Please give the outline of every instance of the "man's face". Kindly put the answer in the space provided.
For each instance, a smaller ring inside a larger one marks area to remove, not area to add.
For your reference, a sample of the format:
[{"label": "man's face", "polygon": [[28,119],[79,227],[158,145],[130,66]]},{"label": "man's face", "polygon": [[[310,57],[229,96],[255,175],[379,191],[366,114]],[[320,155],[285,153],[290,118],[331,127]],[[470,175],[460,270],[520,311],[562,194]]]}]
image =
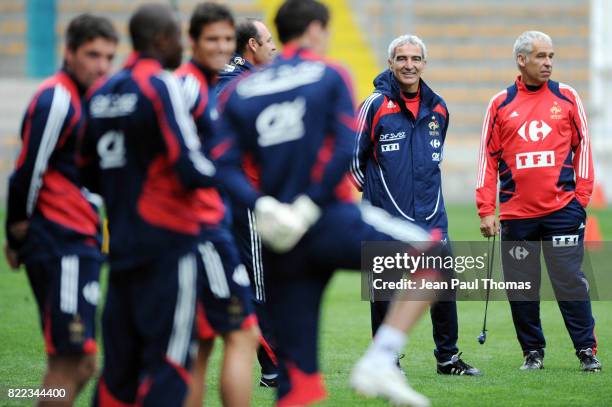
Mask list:
[{"label": "man's face", "polygon": [[99,78],[108,74],[112,66],[112,62],[116,51],[117,43],[98,36],[97,38],[82,44],[75,50],[66,49],[65,54],[66,65],[68,69],[75,77],[78,82],[83,86],[88,88]]},{"label": "man's face", "polygon": [[518,64],[524,82],[529,85],[540,85],[546,82],[550,77],[552,73],[554,52],[552,45],[545,41],[539,40],[535,40],[533,43],[533,49],[527,56],[520,54],[518,56]]},{"label": "man's face", "polygon": [[388,60],[389,68],[392,71],[402,90],[406,92],[414,93],[418,91],[419,81],[423,70],[427,62],[423,59],[422,52],[419,46],[408,43],[396,48],[393,60]]},{"label": "man's face", "polygon": [[175,69],[181,65],[183,48],[181,38],[181,33],[179,24],[177,22],[168,29],[168,32],[162,35],[158,43],[158,47],[164,68],[171,69]]},{"label": "man's face", "polygon": [[259,65],[266,64],[272,61],[276,50],[276,47],[274,43],[273,38],[267,27],[262,23],[258,21],[255,21],[254,24],[257,28],[259,41],[256,41],[256,48],[254,54],[255,65]]},{"label": "man's face", "polygon": [[192,48],[194,60],[203,67],[215,71],[220,71],[230,59],[235,50],[236,44],[235,31],[234,26],[227,21],[220,21],[208,24],[203,27],[197,41],[192,41]]}]

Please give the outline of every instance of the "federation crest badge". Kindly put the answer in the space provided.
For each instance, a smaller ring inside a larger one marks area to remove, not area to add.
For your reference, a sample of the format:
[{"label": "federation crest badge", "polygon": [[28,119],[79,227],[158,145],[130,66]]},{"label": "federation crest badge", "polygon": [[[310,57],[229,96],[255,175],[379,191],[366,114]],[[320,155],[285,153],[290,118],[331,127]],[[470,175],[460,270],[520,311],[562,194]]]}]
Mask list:
[{"label": "federation crest badge", "polygon": [[440,134],[441,133],[437,130],[441,127],[440,126],[438,122],[435,117],[436,116],[432,116],[431,119],[431,120],[428,125],[429,129],[429,132],[430,136],[439,136]]},{"label": "federation crest badge", "polygon": [[561,112],[562,114],[562,109],[558,104],[557,102],[554,102],[553,106],[550,109],[551,114],[550,118],[554,120],[558,120],[562,118]]}]

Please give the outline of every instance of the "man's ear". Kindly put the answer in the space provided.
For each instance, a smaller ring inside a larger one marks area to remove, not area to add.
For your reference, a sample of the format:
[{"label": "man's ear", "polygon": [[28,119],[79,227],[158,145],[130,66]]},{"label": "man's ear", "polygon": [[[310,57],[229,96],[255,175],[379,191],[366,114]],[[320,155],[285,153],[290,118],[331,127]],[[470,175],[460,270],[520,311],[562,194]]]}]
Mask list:
[{"label": "man's ear", "polygon": [[322,30],[324,30],[324,28],[321,22],[317,20],[314,20],[310,22],[305,31],[306,36],[311,37],[317,37]]},{"label": "man's ear", "polygon": [[521,67],[525,67],[527,61],[526,60],[526,56],[523,54],[518,54],[517,59],[517,64]]},{"label": "man's ear", "polygon": [[73,58],[74,54],[67,46],[64,49],[64,60],[68,63],[70,63]]},{"label": "man's ear", "polygon": [[259,44],[255,38],[251,37],[248,41],[248,46],[250,50],[254,53],[257,51],[257,48]]},{"label": "man's ear", "polygon": [[388,62],[388,66],[390,69],[393,63],[393,59],[389,58],[387,61]]}]

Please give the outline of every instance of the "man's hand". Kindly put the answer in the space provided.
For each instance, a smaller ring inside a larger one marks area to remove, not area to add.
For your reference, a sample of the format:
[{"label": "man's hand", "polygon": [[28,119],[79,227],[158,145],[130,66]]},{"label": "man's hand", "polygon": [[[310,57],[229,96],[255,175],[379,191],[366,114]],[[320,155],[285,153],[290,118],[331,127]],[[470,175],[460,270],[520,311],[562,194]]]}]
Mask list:
[{"label": "man's hand", "polygon": [[29,221],[25,220],[24,221],[20,221],[10,224],[8,228],[8,232],[10,233],[12,238],[17,241],[23,241],[26,237],[29,226]]},{"label": "man's hand", "polygon": [[9,244],[5,242],[4,246],[4,250],[5,256],[10,267],[14,270],[18,270],[19,266],[19,264],[18,255],[16,251],[12,249],[7,245]]},{"label": "man's hand", "polygon": [[497,234],[499,230],[499,221],[494,214],[492,215],[488,215],[481,218],[480,229],[481,232],[484,237],[491,237]]}]

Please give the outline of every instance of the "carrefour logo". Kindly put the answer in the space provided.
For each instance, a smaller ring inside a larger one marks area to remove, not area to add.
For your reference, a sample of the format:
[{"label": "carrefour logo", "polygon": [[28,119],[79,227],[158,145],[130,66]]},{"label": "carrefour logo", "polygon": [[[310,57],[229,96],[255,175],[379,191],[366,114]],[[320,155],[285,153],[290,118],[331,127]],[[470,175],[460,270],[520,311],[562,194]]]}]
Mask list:
[{"label": "carrefour logo", "polygon": [[528,141],[536,142],[545,139],[550,133],[552,129],[545,121],[541,120],[533,120],[529,122],[525,121],[518,131],[518,134],[523,140]]},{"label": "carrefour logo", "polygon": [[517,260],[522,260],[526,258],[529,254],[528,250],[525,248],[521,246],[513,246],[509,251],[510,256],[514,259]]}]

